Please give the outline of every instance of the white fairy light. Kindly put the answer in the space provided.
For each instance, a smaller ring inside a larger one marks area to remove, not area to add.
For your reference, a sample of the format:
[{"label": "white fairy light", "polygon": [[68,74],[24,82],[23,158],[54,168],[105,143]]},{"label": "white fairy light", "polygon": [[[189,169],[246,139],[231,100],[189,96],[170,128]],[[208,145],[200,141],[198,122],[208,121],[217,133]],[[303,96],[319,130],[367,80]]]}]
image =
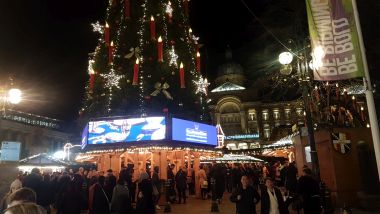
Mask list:
[{"label": "white fairy light", "polygon": [[192,35],[192,38],[194,42],[194,44],[198,44],[199,37],[197,37],[194,35]]},{"label": "white fairy light", "polygon": [[93,69],[93,65],[95,61],[92,59],[90,59],[88,63],[88,72],[91,76],[91,74],[95,74],[95,70]]},{"label": "white fairy light", "polygon": [[119,82],[120,84],[120,80],[125,76],[123,75],[119,75],[114,72],[114,69],[110,69],[110,72],[107,74],[99,74],[106,80],[105,83],[105,87],[109,88],[110,90],[114,87],[120,89]]},{"label": "white fairy light", "polygon": [[178,58],[178,56],[175,52],[174,46],[172,46],[171,50],[169,52],[170,59],[169,64],[170,66],[174,66],[176,67],[178,66],[177,62]]},{"label": "white fairy light", "polygon": [[193,81],[196,85],[197,86],[196,91],[195,93],[198,94],[198,93],[202,93],[206,95],[207,95],[207,91],[208,87],[210,84],[207,80],[207,78],[202,78],[201,75],[197,81],[193,80]]},{"label": "white fairy light", "polygon": [[171,4],[170,0],[166,5],[165,10],[166,13],[170,16],[172,16],[173,9],[171,5]]}]

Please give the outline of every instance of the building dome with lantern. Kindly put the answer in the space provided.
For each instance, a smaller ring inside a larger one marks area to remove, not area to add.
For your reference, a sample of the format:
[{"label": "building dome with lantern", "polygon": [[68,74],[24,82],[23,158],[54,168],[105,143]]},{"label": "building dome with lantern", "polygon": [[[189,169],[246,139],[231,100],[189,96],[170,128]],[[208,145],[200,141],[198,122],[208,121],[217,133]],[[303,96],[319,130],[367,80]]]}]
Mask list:
[{"label": "building dome with lantern", "polygon": [[244,85],[246,81],[246,76],[245,78],[243,67],[239,64],[233,61],[231,48],[227,47],[227,49],[225,53],[225,63],[222,64],[218,69],[218,76],[215,80],[215,84],[218,86],[222,85],[223,83],[230,82],[237,85],[242,86]]}]

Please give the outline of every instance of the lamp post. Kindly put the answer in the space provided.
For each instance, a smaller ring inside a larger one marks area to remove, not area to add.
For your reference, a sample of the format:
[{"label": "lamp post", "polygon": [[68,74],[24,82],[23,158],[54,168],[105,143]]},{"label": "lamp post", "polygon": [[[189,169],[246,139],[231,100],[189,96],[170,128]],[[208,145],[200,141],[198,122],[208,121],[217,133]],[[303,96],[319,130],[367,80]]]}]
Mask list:
[{"label": "lamp post", "polygon": [[[310,147],[310,152],[312,164],[312,169],[318,181],[321,181],[320,174],[320,170],[314,135],[314,128],[310,108],[309,88],[311,87],[311,78],[309,72],[308,66],[309,64],[307,58],[306,52],[306,48],[304,48],[303,51],[295,53],[293,52],[284,52],[279,55],[279,61],[284,67],[281,73],[286,74],[291,74],[292,64],[293,58],[296,58],[296,63],[297,73],[298,79],[302,88],[302,94],[303,102],[305,110],[306,123],[308,134],[308,139]],[[309,66],[315,69],[322,65],[323,49],[318,47],[313,51],[312,56],[313,59]]]}]

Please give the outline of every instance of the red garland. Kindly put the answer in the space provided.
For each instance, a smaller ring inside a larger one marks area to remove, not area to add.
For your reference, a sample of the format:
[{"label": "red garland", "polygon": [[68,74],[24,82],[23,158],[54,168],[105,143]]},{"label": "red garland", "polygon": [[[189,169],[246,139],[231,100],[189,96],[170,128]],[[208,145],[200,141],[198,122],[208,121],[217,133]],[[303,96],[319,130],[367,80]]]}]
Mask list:
[{"label": "red garland", "polygon": [[139,65],[139,61],[140,60],[136,59],[136,64],[135,62],[134,69],[133,78],[132,85],[138,85],[138,79]]},{"label": "red garland", "polygon": [[184,71],[183,65],[181,62],[180,67],[180,86],[181,88],[185,88],[185,78],[184,74],[185,76]]},{"label": "red garland", "polygon": [[126,18],[130,18],[130,1],[128,0],[124,0],[124,7],[125,15],[124,13],[125,17]]}]

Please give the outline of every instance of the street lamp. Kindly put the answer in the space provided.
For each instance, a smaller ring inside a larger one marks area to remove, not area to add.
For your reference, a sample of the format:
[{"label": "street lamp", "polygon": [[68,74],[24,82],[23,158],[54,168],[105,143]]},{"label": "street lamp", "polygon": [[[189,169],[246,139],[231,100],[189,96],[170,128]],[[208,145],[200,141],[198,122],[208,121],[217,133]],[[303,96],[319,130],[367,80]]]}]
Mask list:
[{"label": "street lamp", "polygon": [[305,53],[299,52],[297,54],[293,52],[284,52],[279,55],[279,62],[283,65],[287,67],[287,70],[291,69],[292,65],[293,58],[296,58],[297,73],[302,89],[302,94],[305,111],[306,122],[308,134],[308,139],[310,147],[310,151],[312,164],[312,169],[318,180],[321,181],[320,176],[320,171],[318,157],[314,135],[314,128],[310,110],[309,106],[309,92],[310,82],[309,65],[312,69],[316,69],[322,65],[322,59],[324,55],[323,48],[319,46],[314,49],[312,53],[312,60],[309,64]]},{"label": "street lamp", "polygon": [[22,93],[20,89],[16,88],[12,88],[8,90],[4,88],[1,88],[1,97],[2,109],[3,115],[5,115],[6,105],[9,104],[17,104],[21,102],[22,100]]}]

